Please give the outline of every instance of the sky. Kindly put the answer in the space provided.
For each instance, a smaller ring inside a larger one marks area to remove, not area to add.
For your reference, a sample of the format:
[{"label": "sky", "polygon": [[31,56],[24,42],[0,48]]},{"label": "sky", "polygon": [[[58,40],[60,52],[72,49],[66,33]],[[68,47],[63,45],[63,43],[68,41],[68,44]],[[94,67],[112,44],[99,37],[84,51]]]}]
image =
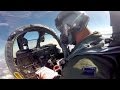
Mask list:
[{"label": "sky", "polygon": [[[6,42],[7,39],[10,34],[11,33],[17,28],[25,25],[32,24],[42,24],[47,26],[53,29],[57,34],[59,36],[60,33],[57,30],[55,26],[55,25],[54,21],[56,16],[58,15],[59,11],[0,11],[0,62],[1,60],[0,65],[0,67],[6,67],[4,66],[5,64],[4,50]],[[111,34],[112,32],[112,28],[110,26],[110,19],[109,12],[107,11],[86,11],[86,13],[90,18],[90,20],[88,24],[88,28],[93,32],[94,31],[98,31],[102,33],[103,34]],[[36,35],[34,34],[29,38],[29,37],[28,35],[28,39],[34,38],[35,38]],[[3,69],[1,68],[0,68],[1,71]],[[4,78],[4,73],[3,76]],[[1,75],[0,78],[2,77]],[[50,40],[49,38],[48,40]],[[7,68],[6,69],[7,71]]]}]

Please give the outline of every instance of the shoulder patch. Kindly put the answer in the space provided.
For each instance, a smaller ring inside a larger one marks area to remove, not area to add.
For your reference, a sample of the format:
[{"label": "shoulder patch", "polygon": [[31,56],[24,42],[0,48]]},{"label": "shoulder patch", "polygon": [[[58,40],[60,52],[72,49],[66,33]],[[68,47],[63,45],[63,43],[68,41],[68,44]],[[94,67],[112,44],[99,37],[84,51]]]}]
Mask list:
[{"label": "shoulder patch", "polygon": [[74,68],[80,69],[82,72],[82,73],[87,75],[91,74],[92,75],[98,72],[98,68],[91,60],[87,58],[82,58],[84,59],[80,59],[73,67]]}]

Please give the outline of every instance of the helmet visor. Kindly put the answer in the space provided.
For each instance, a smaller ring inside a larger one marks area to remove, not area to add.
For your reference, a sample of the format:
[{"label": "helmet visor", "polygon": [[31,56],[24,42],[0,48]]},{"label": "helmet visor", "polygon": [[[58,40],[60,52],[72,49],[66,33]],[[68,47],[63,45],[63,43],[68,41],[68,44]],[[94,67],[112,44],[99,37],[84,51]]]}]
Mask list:
[{"label": "helmet visor", "polygon": [[83,17],[83,13],[79,15],[75,14],[70,15],[65,18],[64,19],[61,23],[61,24],[57,26],[58,30],[62,33],[66,33],[67,32],[74,27],[75,27],[79,26],[81,21]]}]

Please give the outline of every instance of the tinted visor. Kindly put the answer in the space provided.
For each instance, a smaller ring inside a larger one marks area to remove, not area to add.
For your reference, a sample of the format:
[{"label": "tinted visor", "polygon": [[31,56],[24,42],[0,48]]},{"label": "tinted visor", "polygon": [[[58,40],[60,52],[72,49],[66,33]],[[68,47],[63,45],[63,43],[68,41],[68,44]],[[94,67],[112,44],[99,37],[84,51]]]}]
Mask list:
[{"label": "tinted visor", "polygon": [[75,27],[79,26],[84,14],[83,13],[79,15],[75,14],[70,15],[66,17],[62,20],[61,24],[57,25],[57,29],[62,33],[67,35],[69,31],[70,30],[74,27]]}]

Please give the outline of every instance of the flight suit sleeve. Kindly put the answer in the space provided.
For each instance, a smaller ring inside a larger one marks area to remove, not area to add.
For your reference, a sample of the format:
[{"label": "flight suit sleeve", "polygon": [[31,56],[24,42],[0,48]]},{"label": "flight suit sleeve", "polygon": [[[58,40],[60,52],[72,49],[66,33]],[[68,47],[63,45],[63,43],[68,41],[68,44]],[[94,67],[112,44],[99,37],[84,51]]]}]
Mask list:
[{"label": "flight suit sleeve", "polygon": [[112,70],[113,68],[112,63],[107,60],[106,59],[93,56],[94,57],[88,56],[90,57],[84,57],[80,58],[82,57],[77,57],[70,61],[63,70],[63,76],[59,79],[109,79],[111,78],[111,74],[113,70]]}]

